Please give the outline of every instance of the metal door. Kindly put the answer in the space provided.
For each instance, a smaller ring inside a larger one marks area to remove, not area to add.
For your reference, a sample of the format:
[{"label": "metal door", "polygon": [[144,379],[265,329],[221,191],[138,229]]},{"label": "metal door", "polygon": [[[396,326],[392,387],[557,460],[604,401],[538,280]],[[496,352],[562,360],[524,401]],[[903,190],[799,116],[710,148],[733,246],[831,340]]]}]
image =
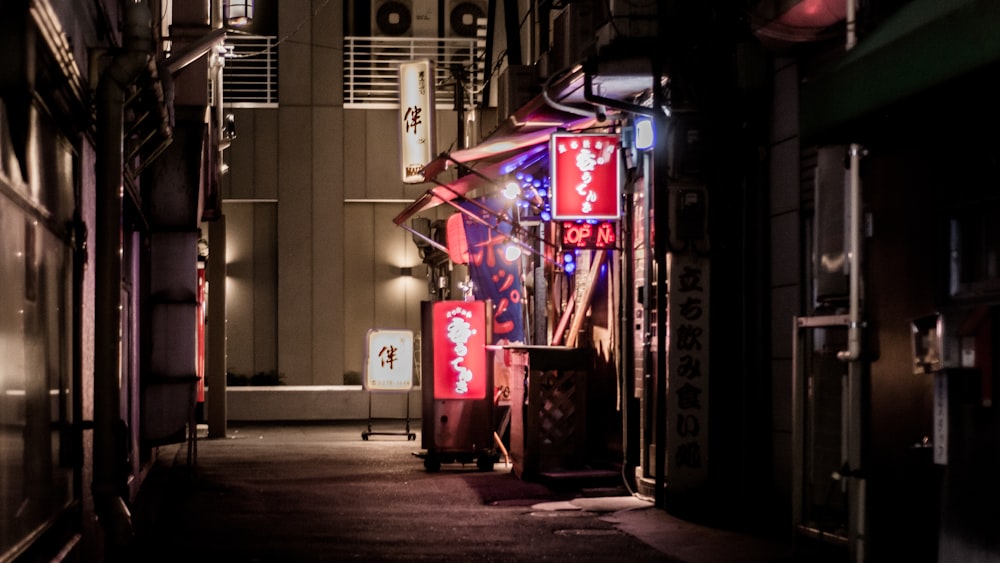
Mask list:
[{"label": "metal door", "polygon": [[847,314],[811,317],[795,317],[793,335],[793,520],[798,537],[814,539],[817,545],[828,547],[828,551],[844,550],[850,561],[864,561],[864,513],[865,481],[860,471],[862,424],[861,364],[857,361],[845,362],[837,354],[847,347],[849,320]]}]

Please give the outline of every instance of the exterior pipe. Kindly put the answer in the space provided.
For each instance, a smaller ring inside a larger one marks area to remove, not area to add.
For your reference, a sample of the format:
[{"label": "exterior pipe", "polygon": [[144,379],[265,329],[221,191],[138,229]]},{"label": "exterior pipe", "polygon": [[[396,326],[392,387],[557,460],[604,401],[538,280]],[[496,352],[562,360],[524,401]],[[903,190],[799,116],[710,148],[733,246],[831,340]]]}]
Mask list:
[{"label": "exterior pipe", "polygon": [[849,246],[850,250],[848,258],[849,270],[849,310],[848,349],[838,352],[838,358],[843,361],[856,361],[860,357],[861,351],[860,279],[861,259],[861,232],[861,207],[859,164],[861,148],[858,144],[851,144],[849,151],[850,162],[849,179],[849,207],[850,211],[849,226]]},{"label": "exterior pipe", "polygon": [[[850,165],[849,170],[849,253],[848,257],[849,277],[849,332],[848,349],[838,353],[838,358],[843,361],[856,361],[860,356],[861,327],[860,310],[860,268],[861,264],[860,249],[861,203],[859,170],[861,147],[857,144],[851,144],[849,148]],[[846,0],[846,32],[845,49],[850,50],[856,45],[855,20],[855,0]]]},{"label": "exterior pipe", "polygon": [[120,370],[122,209],[124,109],[126,88],[135,81],[148,64],[154,47],[150,12],[145,2],[126,2],[122,48],[101,75],[97,90],[96,219],[95,223],[96,281],[94,384],[94,448],[92,489],[97,517],[104,531],[104,556],[107,561],[121,560],[134,534],[128,509],[121,495],[127,488],[122,468],[126,460],[121,429],[119,374]]},{"label": "exterior pipe", "polygon": [[226,38],[226,29],[222,28],[218,28],[213,30],[189,45],[175,53],[171,57],[165,61],[168,72],[174,74],[202,57],[219,45],[223,43]]},{"label": "exterior pipe", "polygon": [[848,51],[854,47],[856,43],[856,0],[846,0],[846,49]]},{"label": "exterior pipe", "polygon": [[547,105],[557,110],[579,116],[590,118],[595,118],[600,122],[605,120],[595,111],[590,111],[559,103],[551,98],[549,94],[549,89],[552,83],[562,75],[556,74],[552,74],[546,81],[541,90],[543,98]]},{"label": "exterior pipe", "polygon": [[[843,439],[845,466],[851,470],[850,478],[847,482],[849,561],[861,563],[866,560],[866,479],[860,474],[863,462],[861,443],[864,429],[862,421],[863,412],[862,367],[860,361],[862,328],[860,304],[861,298],[861,214],[862,210],[859,165],[863,148],[853,142],[849,148],[849,248],[849,307],[848,348],[838,353],[838,359],[849,362],[845,393],[846,397],[846,426]],[[856,19],[855,0],[846,0],[846,32],[845,50],[850,51],[856,44]]]}]

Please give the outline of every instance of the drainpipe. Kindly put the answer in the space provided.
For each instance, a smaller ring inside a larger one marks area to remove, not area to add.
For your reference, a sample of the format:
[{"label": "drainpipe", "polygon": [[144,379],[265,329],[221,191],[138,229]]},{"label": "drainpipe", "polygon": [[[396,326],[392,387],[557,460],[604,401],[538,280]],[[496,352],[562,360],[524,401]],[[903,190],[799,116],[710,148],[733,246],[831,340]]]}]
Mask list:
[{"label": "drainpipe", "polygon": [[[849,252],[848,256],[849,278],[849,324],[848,349],[838,352],[838,358],[843,361],[853,362],[859,360],[861,349],[860,277],[861,261],[861,212],[862,212],[859,169],[862,146],[852,143],[849,147],[849,234]],[[846,0],[846,27],[845,50],[850,51],[856,44],[856,11],[855,0]]]},{"label": "drainpipe", "polygon": [[849,149],[849,190],[848,199],[849,213],[848,240],[849,252],[848,256],[849,280],[849,316],[848,349],[838,352],[838,358],[844,361],[856,361],[860,357],[861,339],[860,284],[861,254],[861,217],[862,208],[861,203],[859,166],[862,149],[859,144],[850,144]]},{"label": "drainpipe", "polygon": [[[853,143],[849,147],[849,252],[848,257],[849,273],[849,308],[848,349],[838,352],[838,359],[849,363],[845,391],[847,397],[842,442],[844,453],[844,476],[848,477],[846,487],[848,498],[848,559],[853,563],[866,562],[867,508],[866,479],[863,472],[863,459],[862,442],[865,429],[863,422],[863,395],[861,352],[862,325],[861,312],[861,215],[862,211],[860,174],[859,167],[863,149],[859,144]],[[848,52],[855,47],[857,41],[855,0],[846,0],[846,35],[845,47]]]},{"label": "drainpipe", "polygon": [[104,531],[104,556],[107,561],[119,560],[134,535],[129,511],[121,494],[126,490],[124,469],[126,458],[119,399],[121,313],[121,282],[123,145],[125,92],[147,66],[154,48],[150,11],[144,1],[126,3],[122,36],[122,47],[102,74],[97,89],[96,219],[95,223],[96,269],[93,480],[92,485],[96,514]]}]

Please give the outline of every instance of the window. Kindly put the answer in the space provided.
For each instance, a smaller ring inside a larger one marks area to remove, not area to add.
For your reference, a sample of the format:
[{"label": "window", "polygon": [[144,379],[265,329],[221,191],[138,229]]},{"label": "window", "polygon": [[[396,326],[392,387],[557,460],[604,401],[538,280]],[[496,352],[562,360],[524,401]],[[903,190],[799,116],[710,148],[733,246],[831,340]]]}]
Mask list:
[{"label": "window", "polygon": [[[4,107],[0,102],[0,157],[7,165],[0,167],[0,285],[0,355],[4,360],[0,364],[0,559],[17,552],[18,546],[52,521],[79,494],[74,489],[74,444],[70,431],[74,399],[72,380],[72,258],[64,234],[55,231],[71,211],[64,201],[72,201],[73,151],[50,120],[35,114],[36,131],[45,172],[32,179],[37,195],[20,180],[9,138]],[[48,221],[51,213],[58,221]]]}]

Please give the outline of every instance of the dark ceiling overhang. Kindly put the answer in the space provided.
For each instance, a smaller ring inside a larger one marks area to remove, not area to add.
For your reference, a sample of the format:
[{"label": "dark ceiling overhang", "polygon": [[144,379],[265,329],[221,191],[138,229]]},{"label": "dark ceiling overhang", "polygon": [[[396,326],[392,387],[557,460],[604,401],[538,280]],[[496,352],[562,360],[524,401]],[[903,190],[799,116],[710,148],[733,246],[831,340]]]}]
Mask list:
[{"label": "dark ceiling overhang", "polygon": [[858,45],[834,62],[804,79],[800,91],[800,134],[808,143],[833,135],[861,118],[913,95],[976,71],[1000,60],[1000,4],[994,0],[915,0],[899,10],[873,32],[859,40]]}]

